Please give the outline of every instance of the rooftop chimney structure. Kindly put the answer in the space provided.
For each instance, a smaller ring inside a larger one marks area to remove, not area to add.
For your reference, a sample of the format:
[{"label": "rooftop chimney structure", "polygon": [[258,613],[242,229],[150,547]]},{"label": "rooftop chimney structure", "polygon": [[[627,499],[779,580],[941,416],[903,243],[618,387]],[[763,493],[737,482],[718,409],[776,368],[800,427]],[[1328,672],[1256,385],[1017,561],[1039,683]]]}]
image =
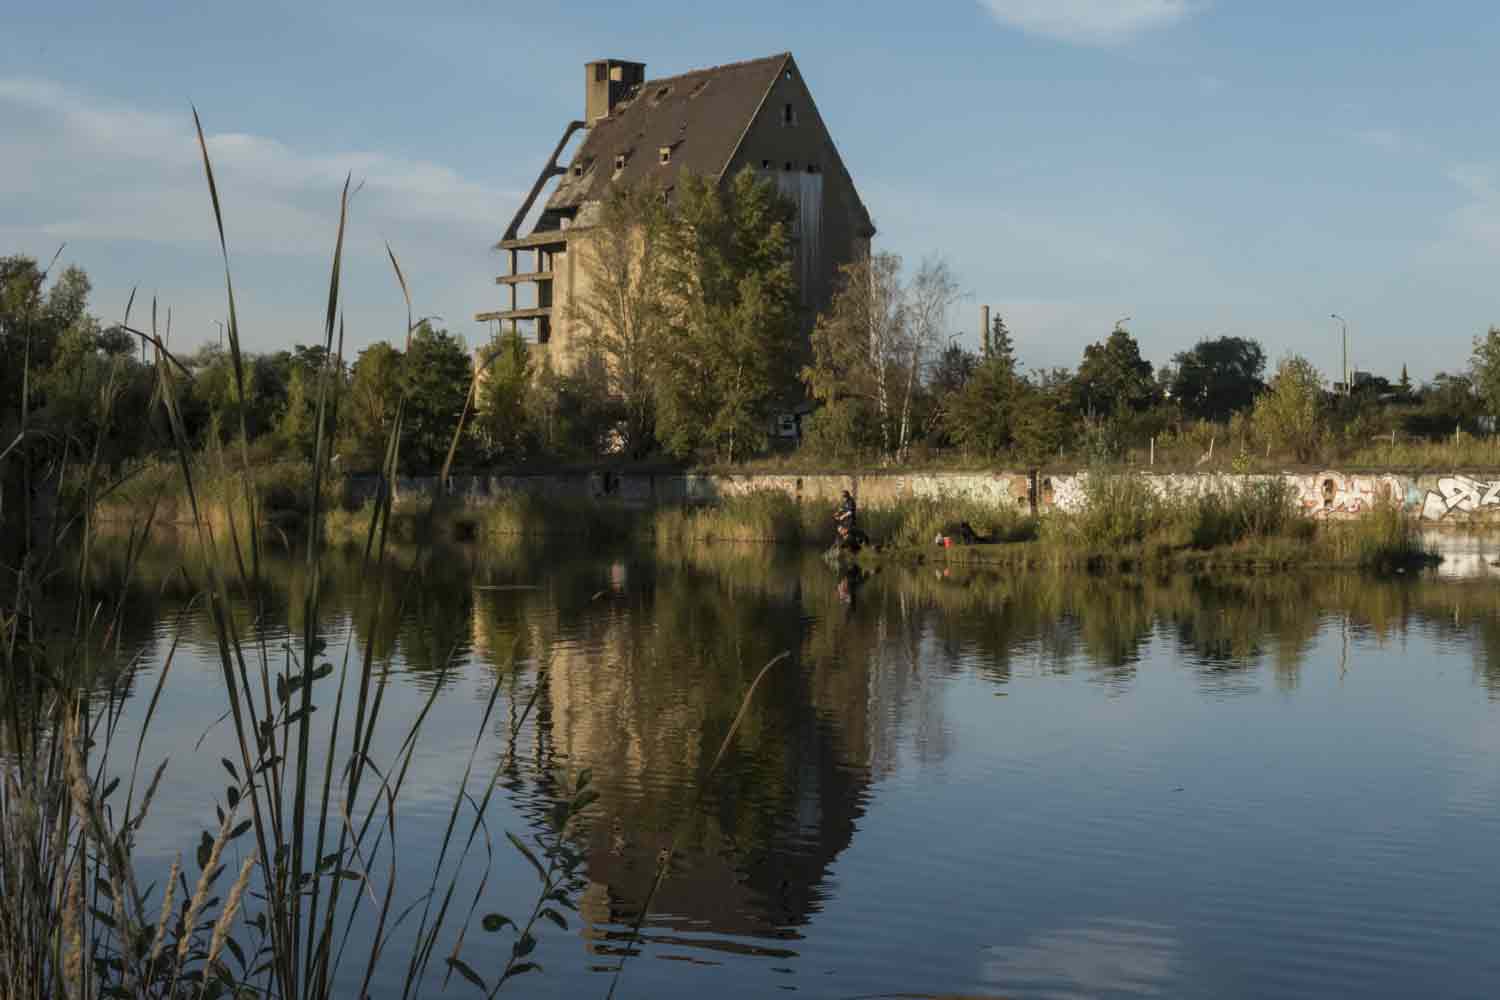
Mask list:
[{"label": "rooftop chimney structure", "polygon": [[586,110],[585,121],[591,125],[599,119],[608,117],[618,103],[626,97],[632,88],[644,82],[646,64],[612,59],[592,61],[586,64]]}]

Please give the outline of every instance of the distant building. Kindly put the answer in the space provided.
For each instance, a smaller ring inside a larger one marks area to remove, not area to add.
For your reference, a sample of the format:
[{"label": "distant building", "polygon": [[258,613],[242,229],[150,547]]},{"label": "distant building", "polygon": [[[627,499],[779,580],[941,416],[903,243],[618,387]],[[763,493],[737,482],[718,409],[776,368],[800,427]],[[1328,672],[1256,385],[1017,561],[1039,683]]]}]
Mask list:
[{"label": "distant building", "polygon": [[[497,246],[508,258],[508,271],[496,280],[508,293],[508,308],[477,314],[478,321],[498,321],[528,335],[559,372],[569,372],[581,358],[582,326],[573,304],[586,297],[591,279],[582,249],[612,186],[650,182],[669,193],[685,171],[724,183],[748,166],[774,181],[779,191],[797,207],[793,233],[794,259],[806,332],[832,299],[840,266],[868,252],[875,229],[790,52],[771,57],[694,71],[679,76],[647,80],[643,63],[604,59],[586,64],[584,120],[571,122]],[[530,234],[518,232],[545,186],[560,177]],[[588,133],[567,167],[559,164],[559,158],[580,129]]]}]

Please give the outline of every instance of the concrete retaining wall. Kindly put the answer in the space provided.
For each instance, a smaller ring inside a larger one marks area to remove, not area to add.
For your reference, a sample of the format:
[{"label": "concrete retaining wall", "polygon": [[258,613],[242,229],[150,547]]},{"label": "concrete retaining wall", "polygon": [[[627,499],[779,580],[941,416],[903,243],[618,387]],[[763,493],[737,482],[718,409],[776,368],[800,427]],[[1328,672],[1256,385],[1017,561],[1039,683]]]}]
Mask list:
[{"label": "concrete retaining wall", "polygon": [[[555,499],[593,499],[637,506],[710,503],[725,498],[763,490],[777,490],[804,502],[833,503],[844,489],[852,490],[862,505],[875,506],[910,498],[958,497],[1031,511],[1078,510],[1084,505],[1087,473],[884,473],[853,475],[708,475],[688,473],[607,472],[451,477],[445,493],[479,505],[513,492]],[[1424,521],[1441,523],[1500,522],[1500,473],[1477,479],[1467,475],[1419,475],[1344,473],[1330,470],[1314,474],[1288,473],[1279,476],[1292,484],[1299,505],[1307,516],[1322,519],[1358,518],[1384,500],[1393,500]],[[1239,482],[1274,477],[1215,474],[1141,474],[1161,495],[1192,495],[1215,489],[1231,489]],[[434,494],[438,489],[437,477],[401,477],[394,486],[397,499]],[[350,480],[349,498],[357,503],[374,495],[377,483],[373,476]]]}]

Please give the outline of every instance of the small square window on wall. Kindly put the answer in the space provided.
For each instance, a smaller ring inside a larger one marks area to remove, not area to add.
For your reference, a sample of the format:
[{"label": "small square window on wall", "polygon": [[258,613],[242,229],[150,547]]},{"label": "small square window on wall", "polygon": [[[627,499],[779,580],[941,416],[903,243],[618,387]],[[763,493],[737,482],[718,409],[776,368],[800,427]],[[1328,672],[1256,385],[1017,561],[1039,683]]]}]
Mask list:
[{"label": "small square window on wall", "polygon": [[763,159],[760,165],[762,170],[766,170],[768,171],[772,169],[772,162],[768,159]]},{"label": "small square window on wall", "polygon": [[669,164],[671,160],[671,153],[672,151],[670,146],[663,146],[659,148],[659,162],[664,165]]},{"label": "small square window on wall", "polygon": [[624,169],[626,162],[626,154],[618,154],[615,158],[615,164],[614,169],[617,171]]},{"label": "small square window on wall", "polygon": [[782,115],[782,122],[783,126],[795,126],[797,123],[797,114],[795,109],[791,103],[786,103],[783,108]]}]

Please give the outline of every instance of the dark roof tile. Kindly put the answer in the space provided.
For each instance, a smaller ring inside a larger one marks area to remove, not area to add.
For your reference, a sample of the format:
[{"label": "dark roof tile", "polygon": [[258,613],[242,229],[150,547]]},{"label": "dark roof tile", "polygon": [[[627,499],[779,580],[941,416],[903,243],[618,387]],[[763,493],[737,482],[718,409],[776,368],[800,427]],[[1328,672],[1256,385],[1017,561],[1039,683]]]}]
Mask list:
[{"label": "dark roof tile", "polygon": [[[790,54],[783,53],[770,57],[693,71],[682,75],[643,82],[606,117],[594,123],[546,206],[546,211],[574,210],[586,202],[602,200],[613,181],[634,184],[649,180],[670,188],[684,171],[715,178],[723,172]],[[671,146],[670,163],[660,163],[660,149]],[[616,170],[620,156],[625,157],[623,168]]]}]

